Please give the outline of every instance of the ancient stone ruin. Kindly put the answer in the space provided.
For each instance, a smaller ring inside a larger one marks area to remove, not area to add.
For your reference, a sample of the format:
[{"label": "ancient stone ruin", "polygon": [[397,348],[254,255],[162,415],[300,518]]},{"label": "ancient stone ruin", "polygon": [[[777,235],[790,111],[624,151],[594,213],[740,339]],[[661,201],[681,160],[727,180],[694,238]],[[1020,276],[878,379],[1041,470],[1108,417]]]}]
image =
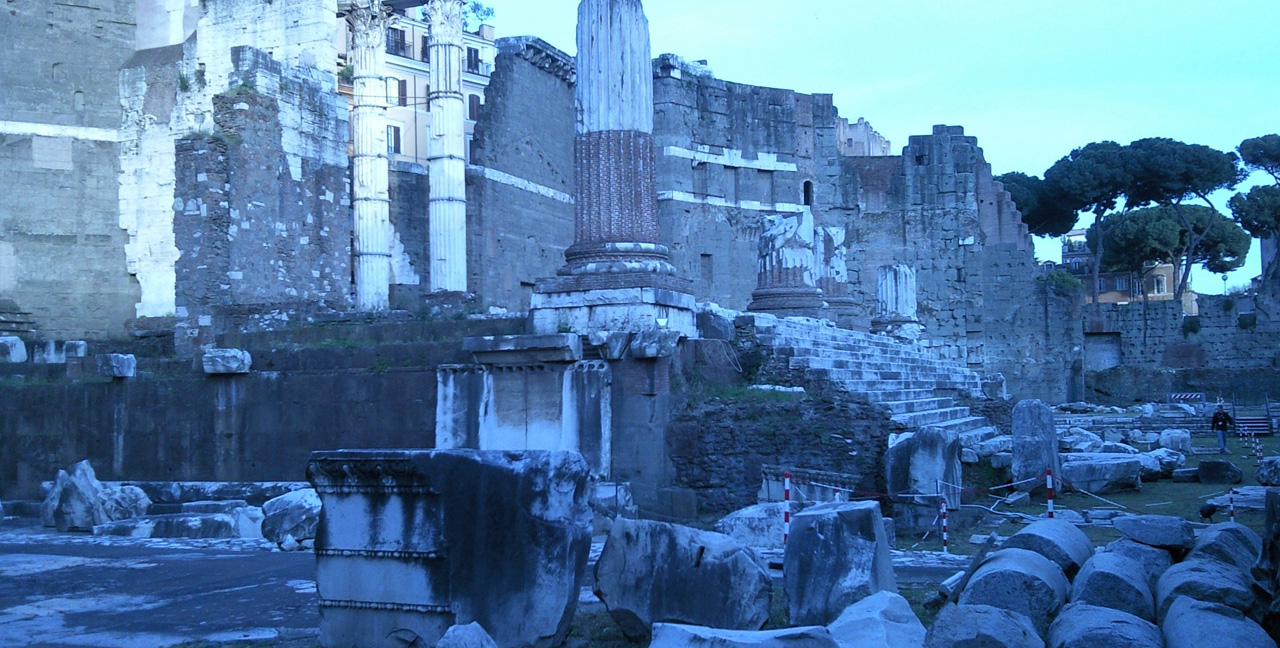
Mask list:
[{"label": "ancient stone ruin", "polygon": [[[1264,457],[1276,416],[1268,393],[1280,393],[1280,294],[1274,270],[1242,301],[1200,296],[1194,316],[1172,302],[1086,305],[1037,260],[1030,227],[975,138],[958,125],[938,125],[897,148],[831,96],[718,79],[708,64],[653,50],[642,0],[579,0],[574,57],[533,35],[501,37],[463,0],[81,0],[23,0],[4,7],[0,163],[11,183],[0,203],[0,544],[239,552],[306,572],[294,581],[324,648],[580,646],[605,634],[655,646],[816,646],[872,648],[1276,646],[1280,625],[1280,457]],[[1262,396],[1262,413],[1236,406],[1235,456],[1209,456],[1209,392]],[[10,615],[25,624],[82,599],[63,592]]]}]

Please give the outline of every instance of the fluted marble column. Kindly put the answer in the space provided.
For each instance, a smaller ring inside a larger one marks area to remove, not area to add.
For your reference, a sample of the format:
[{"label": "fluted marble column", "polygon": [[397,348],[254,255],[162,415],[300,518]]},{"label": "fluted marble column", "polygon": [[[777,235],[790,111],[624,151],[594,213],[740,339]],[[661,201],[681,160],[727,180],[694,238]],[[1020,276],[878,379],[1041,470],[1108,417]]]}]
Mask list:
[{"label": "fluted marble column", "polygon": [[653,143],[653,92],[648,21],[639,0],[582,0],[578,11],[576,96],[579,112],[575,145],[576,197],[575,242],[566,252],[567,265],[558,272],[563,275],[614,273],[636,273],[674,274],[667,248],[658,244]]},{"label": "fluted marble column", "polygon": [[430,80],[429,108],[431,120],[431,132],[428,144],[429,208],[430,288],[434,291],[467,291],[466,203],[465,182],[466,153],[465,122],[465,103],[462,84],[463,54],[463,0],[430,0],[424,9],[431,31],[429,40]]},{"label": "fluted marble column", "polygon": [[770,312],[782,315],[804,315],[815,316],[825,304],[822,291],[817,285],[818,271],[816,266],[814,217],[811,210],[805,208],[800,212],[789,214],[774,214],[766,217],[765,229],[760,238],[757,289],[753,291],[748,310]]},{"label": "fluted marble column", "polygon": [[384,71],[386,30],[392,18],[383,8],[381,0],[356,0],[348,14],[351,30],[354,104],[351,117],[354,153],[353,166],[354,249],[356,302],[360,311],[386,311],[389,307],[391,229],[389,217],[388,162],[385,76]]},{"label": "fluted marble column", "polygon": [[914,269],[905,264],[884,265],[878,269],[876,296],[877,304],[876,315],[872,322],[872,330],[908,340],[917,340],[924,331],[917,317],[917,304],[916,275]]},{"label": "fluted marble column", "polygon": [[819,249],[818,260],[818,286],[823,292],[829,307],[839,310],[851,309],[854,303],[848,281],[846,228],[832,226],[817,228],[815,245]]}]

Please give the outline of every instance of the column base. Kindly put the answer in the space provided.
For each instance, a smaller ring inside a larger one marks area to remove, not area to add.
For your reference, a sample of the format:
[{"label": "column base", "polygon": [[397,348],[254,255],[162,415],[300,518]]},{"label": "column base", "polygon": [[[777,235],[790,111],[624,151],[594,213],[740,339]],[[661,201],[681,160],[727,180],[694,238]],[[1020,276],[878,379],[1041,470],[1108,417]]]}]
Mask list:
[{"label": "column base", "polygon": [[871,321],[871,332],[884,335],[908,342],[916,342],[923,336],[924,327],[918,320],[898,318],[885,319],[877,318]]},{"label": "column base", "polygon": [[531,301],[530,318],[532,333],[540,335],[562,333],[585,335],[593,331],[633,332],[656,328],[665,328],[690,338],[697,338],[694,310],[696,301],[689,291],[690,282],[672,276],[643,273],[611,273],[607,274],[562,276],[540,280],[537,284]]},{"label": "column base", "polygon": [[764,312],[774,314],[780,317],[800,317],[825,318],[827,305],[821,290],[815,287],[787,287],[781,288],[756,289],[752,294],[752,299],[747,308],[747,312]]}]

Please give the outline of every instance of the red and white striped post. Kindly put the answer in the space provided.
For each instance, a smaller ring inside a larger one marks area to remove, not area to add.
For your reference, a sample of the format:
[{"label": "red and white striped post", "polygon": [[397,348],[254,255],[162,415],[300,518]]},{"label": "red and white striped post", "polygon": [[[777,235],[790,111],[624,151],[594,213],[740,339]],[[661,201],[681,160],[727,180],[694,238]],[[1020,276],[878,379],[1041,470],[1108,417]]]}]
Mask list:
[{"label": "red and white striped post", "polygon": [[939,514],[941,526],[942,549],[943,553],[949,553],[948,538],[948,513],[945,498],[939,498]]},{"label": "red and white striped post", "polygon": [[784,473],[783,477],[784,481],[784,490],[783,497],[784,505],[783,520],[784,524],[783,533],[783,544],[785,548],[789,534],[791,514],[790,506],[791,498],[791,475],[789,471]]},{"label": "red and white striped post", "polygon": [[842,490],[838,487],[833,487],[833,502],[842,502]]},{"label": "red and white striped post", "polygon": [[1052,469],[1047,467],[1046,472],[1047,500],[1047,518],[1054,519],[1054,502],[1055,496]]},{"label": "red and white striped post", "polygon": [[1235,514],[1234,499],[1235,489],[1231,488],[1229,491],[1229,517],[1232,522],[1236,521],[1235,520]]}]

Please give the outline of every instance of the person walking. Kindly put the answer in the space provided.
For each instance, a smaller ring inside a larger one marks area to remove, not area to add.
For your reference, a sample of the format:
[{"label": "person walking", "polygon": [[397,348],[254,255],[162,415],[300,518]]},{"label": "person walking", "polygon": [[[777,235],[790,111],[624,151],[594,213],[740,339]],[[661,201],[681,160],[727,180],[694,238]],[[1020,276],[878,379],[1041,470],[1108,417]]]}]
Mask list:
[{"label": "person walking", "polygon": [[1217,433],[1219,445],[1219,454],[1229,454],[1226,444],[1226,437],[1229,426],[1234,425],[1234,420],[1229,414],[1225,412],[1223,406],[1219,404],[1214,413],[1211,422],[1211,429]]}]

